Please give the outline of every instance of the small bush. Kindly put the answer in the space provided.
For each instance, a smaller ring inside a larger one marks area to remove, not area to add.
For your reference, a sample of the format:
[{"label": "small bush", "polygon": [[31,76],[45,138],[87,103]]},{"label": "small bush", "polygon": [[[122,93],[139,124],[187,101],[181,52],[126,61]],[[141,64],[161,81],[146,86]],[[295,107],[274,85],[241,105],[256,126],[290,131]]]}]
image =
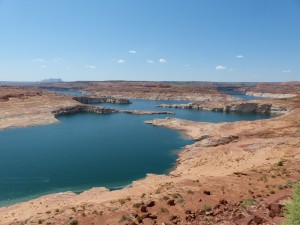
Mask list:
[{"label": "small bush", "polygon": [[195,194],[194,193],[194,191],[190,190],[188,190],[187,193],[191,195]]},{"label": "small bush", "polygon": [[140,208],[143,204],[144,206],[144,202],[141,202],[133,204],[134,209],[135,208]]},{"label": "small bush", "polygon": [[206,211],[211,211],[211,209],[212,209],[210,205],[205,204],[203,207],[203,210]]},{"label": "small bush", "polygon": [[280,161],[275,165],[279,166],[283,166],[283,161]]},{"label": "small bush", "polygon": [[178,193],[174,193],[170,195],[175,199],[176,199],[182,196]]},{"label": "small bush", "polygon": [[283,190],[284,188],[284,186],[282,185],[278,185],[276,186],[278,190]]},{"label": "small bush", "polygon": [[256,200],[252,199],[248,198],[250,199],[246,199],[239,205],[243,208],[248,208],[248,207],[253,205],[255,201]]},{"label": "small bush", "polygon": [[184,203],[184,199],[181,197],[180,197],[177,202],[180,204],[183,204]]},{"label": "small bush", "polygon": [[168,196],[164,196],[163,199],[164,200],[166,201],[170,199]]},{"label": "small bush", "polygon": [[77,225],[78,223],[79,222],[75,219],[74,219],[70,221],[70,225]]},{"label": "small bush", "polygon": [[118,202],[122,205],[124,205],[126,203],[126,199],[119,199]]},{"label": "small bush", "polygon": [[128,220],[128,217],[124,215],[120,218],[119,223],[121,223]]},{"label": "small bush", "polygon": [[289,180],[289,182],[288,180],[285,184],[286,187],[293,187],[293,182]]},{"label": "small bush", "polygon": [[208,221],[208,222],[213,220],[213,217],[211,216],[204,216],[204,221]]},{"label": "small bush", "polygon": [[168,212],[168,210],[167,209],[162,207],[161,209],[160,207],[160,212],[163,213]]},{"label": "small bush", "polygon": [[295,187],[293,195],[292,202],[286,206],[287,211],[286,209],[285,215],[287,219],[288,220],[284,223],[282,224],[287,225],[299,225],[300,223],[300,184],[299,184]]}]

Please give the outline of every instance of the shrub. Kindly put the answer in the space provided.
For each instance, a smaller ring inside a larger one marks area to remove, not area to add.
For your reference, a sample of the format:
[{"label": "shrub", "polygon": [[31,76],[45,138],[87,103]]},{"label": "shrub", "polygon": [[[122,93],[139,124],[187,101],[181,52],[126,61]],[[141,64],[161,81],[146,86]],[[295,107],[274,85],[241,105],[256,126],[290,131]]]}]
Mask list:
[{"label": "shrub", "polygon": [[125,222],[124,221],[128,220],[128,217],[124,215],[120,218],[119,223]]},{"label": "shrub", "polygon": [[276,186],[278,190],[283,190],[284,188],[284,186],[282,185],[278,185]]},{"label": "shrub", "polygon": [[175,199],[176,199],[182,196],[178,193],[174,193],[170,195]]},{"label": "shrub", "polygon": [[75,219],[74,219],[70,221],[70,225],[77,225],[78,223],[79,222]]},{"label": "shrub", "polygon": [[210,205],[205,204],[203,207],[204,211],[211,211],[211,209],[212,209]]},{"label": "shrub", "polygon": [[191,195],[195,194],[194,193],[194,191],[190,190],[188,190],[187,193]]},{"label": "shrub", "polygon": [[161,207],[160,210],[161,213],[164,213],[169,211],[165,208]]},{"label": "shrub", "polygon": [[287,225],[299,225],[300,223],[300,184],[298,184],[295,188],[294,190],[293,199],[291,203],[287,205],[285,215],[287,219],[288,220],[284,223],[282,224]]},{"label": "shrub", "polygon": [[279,166],[283,166],[283,161],[280,161],[275,165]]},{"label": "shrub", "polygon": [[181,197],[180,197],[177,202],[180,204],[184,203],[184,199]]},{"label": "shrub", "polygon": [[293,182],[289,180],[288,180],[285,185],[287,187],[293,187]]},{"label": "shrub", "polygon": [[243,208],[247,208],[252,205],[254,204],[254,199],[252,199],[248,198],[250,199],[246,199],[239,205]]},{"label": "shrub", "polygon": [[140,208],[143,204],[144,206],[144,202],[141,202],[133,204],[134,209],[135,208]]}]

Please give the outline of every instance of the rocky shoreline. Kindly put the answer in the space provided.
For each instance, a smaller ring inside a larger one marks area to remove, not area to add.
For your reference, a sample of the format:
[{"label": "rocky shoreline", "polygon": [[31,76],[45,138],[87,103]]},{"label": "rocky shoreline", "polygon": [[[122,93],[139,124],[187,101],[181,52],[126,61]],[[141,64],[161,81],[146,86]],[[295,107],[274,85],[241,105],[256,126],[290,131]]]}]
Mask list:
[{"label": "rocky shoreline", "polygon": [[174,113],[166,111],[157,111],[137,110],[121,110],[106,108],[106,107],[87,105],[79,105],[77,106],[73,106],[61,108],[57,110],[52,111],[52,115],[53,113],[55,117],[61,116],[59,115],[73,114],[86,112],[89,113],[103,114],[114,113],[123,113],[139,115],[146,115],[165,114],[174,114]]},{"label": "rocky shoreline", "polygon": [[231,112],[252,113],[273,114],[286,114],[288,110],[286,107],[282,106],[278,106],[271,104],[261,103],[248,101],[246,102],[241,101],[237,101],[235,102],[231,102],[225,103],[221,102],[217,103],[216,102],[212,103],[200,102],[185,104],[174,104],[170,105],[168,104],[164,104],[158,105],[158,107],[171,108],[179,108],[197,110],[205,110],[219,112]]},{"label": "rocky shoreline", "polygon": [[296,94],[290,94],[274,93],[254,92],[249,91],[245,93],[247,94],[245,95],[251,96],[265,98],[278,98],[276,99],[289,98],[295,97],[298,95]]},{"label": "rocky shoreline", "polygon": [[73,97],[73,99],[81,103],[86,104],[96,104],[103,103],[120,104],[131,104],[131,103],[128,99],[120,98],[104,97],[106,96],[101,97],[93,96],[82,96],[78,97]]}]

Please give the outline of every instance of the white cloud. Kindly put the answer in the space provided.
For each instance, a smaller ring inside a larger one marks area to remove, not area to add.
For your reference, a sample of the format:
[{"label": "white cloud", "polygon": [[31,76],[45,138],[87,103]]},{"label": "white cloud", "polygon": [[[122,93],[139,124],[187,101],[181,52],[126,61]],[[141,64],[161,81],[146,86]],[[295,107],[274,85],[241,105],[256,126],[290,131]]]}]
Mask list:
[{"label": "white cloud", "polygon": [[235,57],[240,59],[245,57],[242,55],[238,55]]},{"label": "white cloud", "polygon": [[135,54],[138,53],[134,50],[129,50],[129,53],[131,54]]},{"label": "white cloud", "polygon": [[293,71],[289,70],[284,70],[281,72],[285,73],[289,73]]},{"label": "white cloud", "polygon": [[183,65],[188,68],[191,66],[187,64]]},{"label": "white cloud", "polygon": [[228,69],[224,66],[219,66],[221,65],[217,66],[216,67],[215,69],[219,71],[225,70]]},{"label": "white cloud", "polygon": [[47,68],[47,66],[46,65],[42,65],[39,67],[43,68]]},{"label": "white cloud", "polygon": [[125,63],[125,60],[121,59],[120,59],[116,61],[118,62],[117,63],[121,64]]},{"label": "white cloud", "polygon": [[61,60],[62,60],[62,57],[57,57],[59,58],[53,59],[53,62],[56,63]]},{"label": "white cloud", "polygon": [[70,66],[65,66],[65,69],[70,69]]},{"label": "white cloud", "polygon": [[168,62],[164,59],[159,59],[159,63],[163,64]]},{"label": "white cloud", "polygon": [[155,62],[152,60],[147,60],[147,63],[149,63],[153,64]]},{"label": "white cloud", "polygon": [[41,63],[45,61],[46,60],[39,58],[35,58],[37,59],[33,59],[33,62],[40,62]]},{"label": "white cloud", "polygon": [[91,69],[95,69],[97,67],[94,65],[86,65],[86,68]]}]

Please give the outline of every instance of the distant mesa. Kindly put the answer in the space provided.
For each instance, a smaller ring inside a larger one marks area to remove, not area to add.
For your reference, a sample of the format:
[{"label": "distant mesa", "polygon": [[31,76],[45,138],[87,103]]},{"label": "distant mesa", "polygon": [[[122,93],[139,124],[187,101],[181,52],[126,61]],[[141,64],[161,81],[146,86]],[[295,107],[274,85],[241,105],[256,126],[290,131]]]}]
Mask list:
[{"label": "distant mesa", "polygon": [[48,79],[44,79],[41,81],[39,82],[46,83],[54,83],[63,82],[63,80],[59,78],[50,78]]}]

